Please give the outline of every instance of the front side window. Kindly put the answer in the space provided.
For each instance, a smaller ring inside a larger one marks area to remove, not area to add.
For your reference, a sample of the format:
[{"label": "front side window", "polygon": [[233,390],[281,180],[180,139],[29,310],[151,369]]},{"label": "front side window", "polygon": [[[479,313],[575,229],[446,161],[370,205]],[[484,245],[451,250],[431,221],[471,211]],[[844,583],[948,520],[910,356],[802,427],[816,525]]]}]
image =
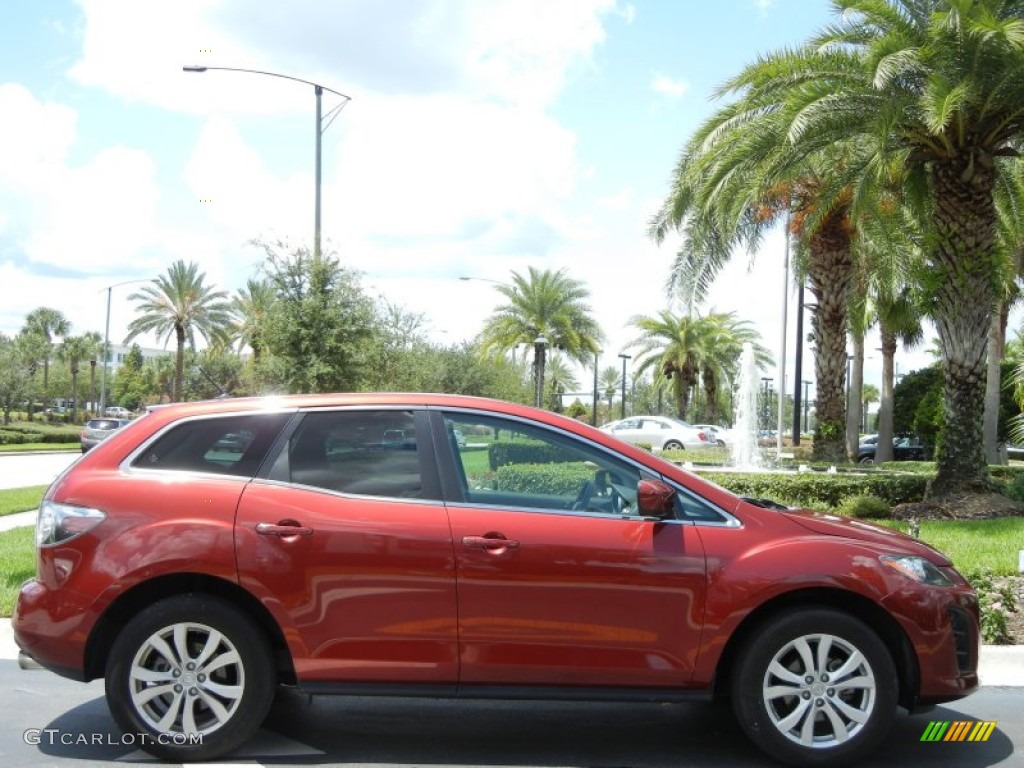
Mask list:
[{"label": "front side window", "polygon": [[221,417],[198,418],[186,421],[169,429],[141,452],[132,463],[133,468],[203,472],[250,477],[255,474],[273,442],[292,414],[288,413],[263,413]]},{"label": "front side window", "polygon": [[302,422],[291,436],[286,451],[280,456],[271,473],[273,479],[350,494],[406,498],[420,498],[424,496],[417,436],[413,412],[398,410],[354,410],[305,414]]},{"label": "front side window", "polygon": [[567,510],[624,515],[636,514],[637,487],[641,472],[632,465],[602,450],[566,435],[517,421],[482,415],[450,413],[444,417],[451,449],[456,459],[455,466],[463,502],[472,504],[547,510]]}]

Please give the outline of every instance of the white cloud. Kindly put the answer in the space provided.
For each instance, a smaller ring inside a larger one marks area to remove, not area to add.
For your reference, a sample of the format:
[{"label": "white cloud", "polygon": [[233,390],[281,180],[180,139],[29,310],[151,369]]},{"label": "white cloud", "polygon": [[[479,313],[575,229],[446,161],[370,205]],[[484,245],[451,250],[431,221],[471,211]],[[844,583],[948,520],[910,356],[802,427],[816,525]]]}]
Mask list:
[{"label": "white cloud", "polygon": [[685,95],[689,89],[689,85],[686,81],[675,79],[662,74],[655,74],[648,87],[654,92],[672,99],[678,99]]}]

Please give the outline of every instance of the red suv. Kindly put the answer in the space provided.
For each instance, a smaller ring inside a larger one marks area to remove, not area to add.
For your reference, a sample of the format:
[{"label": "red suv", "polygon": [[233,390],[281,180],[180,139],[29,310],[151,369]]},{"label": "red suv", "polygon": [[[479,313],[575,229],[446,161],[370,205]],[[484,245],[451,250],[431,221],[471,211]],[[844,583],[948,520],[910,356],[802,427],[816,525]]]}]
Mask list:
[{"label": "red suv", "polygon": [[840,764],[863,755],[881,740],[896,710],[958,699],[975,691],[979,626],[976,594],[942,554],[911,538],[870,524],[745,500],[607,434],[558,415],[497,401],[443,395],[349,394],[218,401],[159,407],[101,442],[53,483],[39,509],[37,577],[22,586],[13,623],[18,644],[29,657],[78,681],[104,677],[111,714],[126,732],[146,734],[148,751],[172,761],[208,760],[233,751],[261,725],[279,684],[314,693],[645,700],[727,697],[748,737],[776,758],[804,765]]}]

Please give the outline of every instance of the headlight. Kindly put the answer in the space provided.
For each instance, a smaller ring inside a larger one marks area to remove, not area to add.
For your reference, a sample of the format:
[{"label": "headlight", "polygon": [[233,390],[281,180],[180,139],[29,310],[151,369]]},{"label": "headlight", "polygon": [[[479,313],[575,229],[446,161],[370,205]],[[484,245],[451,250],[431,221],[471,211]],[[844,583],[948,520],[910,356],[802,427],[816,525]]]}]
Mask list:
[{"label": "headlight", "polygon": [[891,555],[882,555],[880,559],[882,563],[919,583],[935,586],[952,586],[953,582],[936,566],[926,559],[918,556],[906,555],[895,556]]},{"label": "headlight", "polygon": [[44,500],[40,506],[36,527],[36,546],[41,547],[65,542],[93,528],[105,519],[105,513],[100,510],[58,503]]}]

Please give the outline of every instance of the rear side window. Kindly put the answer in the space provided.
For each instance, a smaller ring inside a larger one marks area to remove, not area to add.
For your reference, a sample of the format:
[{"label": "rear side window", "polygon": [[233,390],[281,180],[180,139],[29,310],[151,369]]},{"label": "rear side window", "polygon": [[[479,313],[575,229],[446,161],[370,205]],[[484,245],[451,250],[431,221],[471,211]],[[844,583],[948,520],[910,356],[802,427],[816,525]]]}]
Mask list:
[{"label": "rear side window", "polygon": [[286,450],[279,456],[271,473],[273,479],[350,494],[404,498],[425,498],[414,414],[410,411],[388,410],[354,410],[307,414],[290,439]]},{"label": "rear side window", "polygon": [[102,430],[114,430],[118,428],[125,422],[121,420],[112,418],[108,418],[106,419],[95,419],[88,421],[86,426],[91,429]]},{"label": "rear side window", "polygon": [[133,462],[132,466],[147,469],[205,472],[250,477],[255,474],[275,439],[292,415],[288,413],[275,413],[206,418],[187,421],[172,428],[145,449]]}]

